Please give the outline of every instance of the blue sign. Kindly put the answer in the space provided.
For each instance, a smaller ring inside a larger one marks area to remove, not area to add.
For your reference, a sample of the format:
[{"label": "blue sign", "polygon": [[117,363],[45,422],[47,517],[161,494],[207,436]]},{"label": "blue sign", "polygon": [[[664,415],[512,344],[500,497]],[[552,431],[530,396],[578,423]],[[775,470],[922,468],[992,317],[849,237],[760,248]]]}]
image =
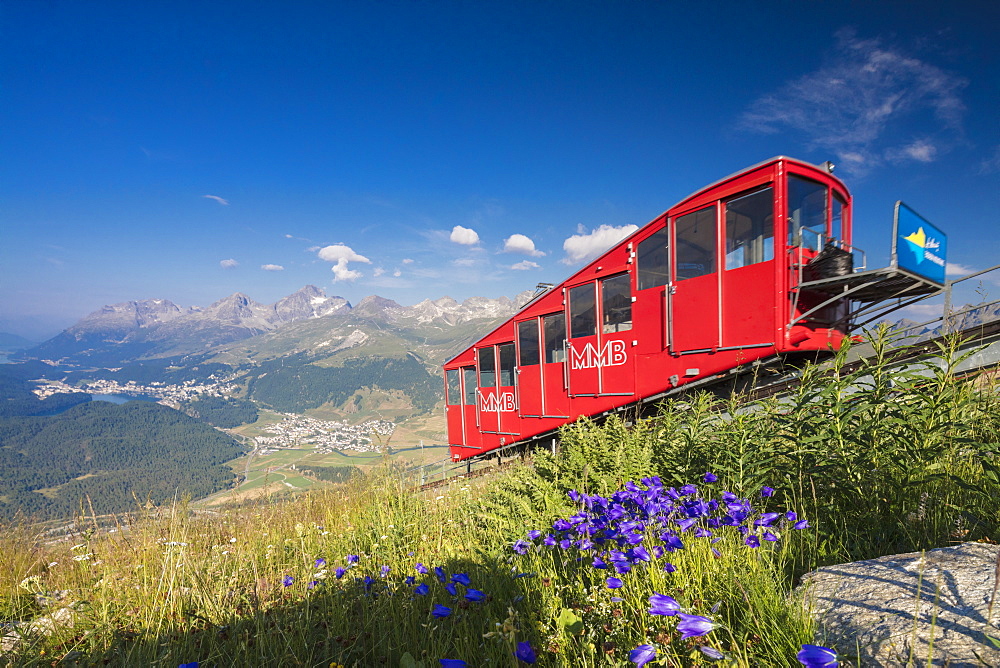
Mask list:
[{"label": "blue sign", "polygon": [[897,267],[940,284],[944,284],[946,272],[946,257],[947,239],[946,235],[902,202],[897,202],[895,211],[893,253],[894,259]]}]

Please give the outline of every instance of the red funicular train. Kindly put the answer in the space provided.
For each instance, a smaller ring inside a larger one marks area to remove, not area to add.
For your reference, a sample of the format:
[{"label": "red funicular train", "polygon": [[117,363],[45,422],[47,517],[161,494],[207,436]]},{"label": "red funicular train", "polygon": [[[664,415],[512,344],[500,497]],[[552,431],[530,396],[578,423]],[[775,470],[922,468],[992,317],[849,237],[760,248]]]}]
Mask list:
[{"label": "red funicular train", "polygon": [[[850,297],[837,297],[847,289],[843,280],[832,290],[808,289],[811,282],[829,287],[828,277],[809,274],[822,255],[852,262],[851,195],[829,166],[818,166],[780,156],[728,177],[690,195],[559,284],[535,297],[512,317],[444,365],[448,438],[453,459],[463,460],[513,444],[534,440],[583,415],[598,415],[661,397],[676,389],[758,361],[834,349],[849,332]],[[838,272],[856,275],[850,266]]]}]

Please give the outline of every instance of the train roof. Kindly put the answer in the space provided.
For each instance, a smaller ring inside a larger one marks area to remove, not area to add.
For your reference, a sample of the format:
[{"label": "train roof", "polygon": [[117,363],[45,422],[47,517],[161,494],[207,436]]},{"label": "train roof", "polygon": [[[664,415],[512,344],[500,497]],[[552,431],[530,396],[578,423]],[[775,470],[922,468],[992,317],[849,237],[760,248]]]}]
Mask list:
[{"label": "train roof", "polygon": [[523,305],[518,308],[516,312],[462,351],[445,361],[445,366],[475,347],[478,342],[488,337],[513,320],[524,310],[549,294],[557,288],[571,282],[575,277],[587,274],[593,274],[595,265],[610,252],[629,243],[633,237],[639,234],[651,223],[662,218],[669,212],[680,207],[686,203],[700,197],[706,193],[750,173],[780,162],[790,163],[806,170],[818,173],[838,184],[847,193],[847,187],[841,180],[832,174],[832,166],[819,165],[782,155],[778,155],[740,170],[701,188],[680,200],[670,207],[606,250],[582,267],[550,287],[544,292],[536,294]]}]

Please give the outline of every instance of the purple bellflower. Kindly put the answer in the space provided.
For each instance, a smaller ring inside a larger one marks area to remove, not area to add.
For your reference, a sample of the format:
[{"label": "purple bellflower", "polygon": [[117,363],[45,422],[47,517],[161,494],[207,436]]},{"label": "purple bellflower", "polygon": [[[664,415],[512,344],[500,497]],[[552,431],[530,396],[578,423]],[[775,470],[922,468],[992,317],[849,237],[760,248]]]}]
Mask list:
[{"label": "purple bellflower", "polygon": [[681,613],[677,613],[680,620],[676,629],[682,633],[682,639],[704,635],[712,631],[717,625],[710,619],[706,617]]},{"label": "purple bellflower", "polygon": [[839,665],[836,652],[832,649],[821,646],[807,644],[803,644],[801,650],[797,655],[798,661],[808,668],[835,668]]}]

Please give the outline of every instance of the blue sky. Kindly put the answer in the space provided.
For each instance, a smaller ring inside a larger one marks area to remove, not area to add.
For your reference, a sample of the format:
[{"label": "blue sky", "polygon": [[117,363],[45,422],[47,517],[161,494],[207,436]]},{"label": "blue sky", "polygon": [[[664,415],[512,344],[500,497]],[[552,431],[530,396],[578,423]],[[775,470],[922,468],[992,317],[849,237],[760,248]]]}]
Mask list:
[{"label": "blue sky", "polygon": [[[182,306],[204,306],[237,290],[267,304],[310,283],[355,302],[373,293],[410,305],[425,298],[512,295],[541,281],[559,282],[596,250],[712,181],[777,154],[833,163],[855,196],[855,240],[876,266],[888,263],[893,203],[900,198],[948,233],[953,274],[1000,263],[995,203],[1000,190],[1000,4],[993,2],[580,2],[52,2],[4,0],[0,13],[0,329],[41,339],[101,306],[132,299],[167,298]],[[996,299],[1000,281],[982,287]]]}]

